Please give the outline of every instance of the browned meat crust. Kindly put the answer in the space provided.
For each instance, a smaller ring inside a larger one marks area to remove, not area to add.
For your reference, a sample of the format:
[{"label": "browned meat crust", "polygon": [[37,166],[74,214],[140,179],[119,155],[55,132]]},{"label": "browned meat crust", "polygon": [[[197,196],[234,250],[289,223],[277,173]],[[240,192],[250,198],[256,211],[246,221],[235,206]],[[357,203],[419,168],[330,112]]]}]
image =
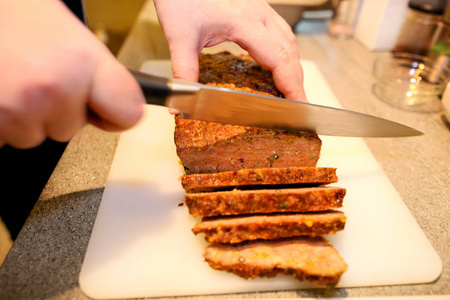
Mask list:
[{"label": "browned meat crust", "polygon": [[177,153],[185,169],[186,174],[203,173],[211,173],[247,169],[276,167],[312,167],[316,166],[320,153],[322,143],[317,135],[303,132],[294,132],[256,128],[185,119],[178,114],[175,118],[175,141]]},{"label": "browned meat crust", "polygon": [[219,189],[249,186],[289,185],[300,184],[313,184],[317,185],[326,184],[337,182],[336,168],[302,167],[297,168],[275,168],[253,169],[246,169],[235,171],[224,172],[209,174],[199,174],[183,175],[181,178],[182,187],[188,192],[196,192],[211,191]]},{"label": "browned meat crust", "polygon": [[[185,119],[178,115],[175,119],[176,125],[174,134],[177,154],[185,168],[186,174],[223,172],[243,169],[291,167],[315,167],[319,158],[321,147],[321,140],[316,134],[256,128]],[[200,73],[199,81],[202,83],[255,93],[276,96],[282,96],[275,86],[270,71],[261,67],[248,57],[239,57],[226,52],[211,55],[201,54],[200,59]]]},{"label": "browned meat crust", "polygon": [[195,234],[204,233],[207,242],[224,243],[239,243],[245,241],[260,239],[269,240],[307,235],[312,236],[330,234],[334,234],[338,231],[343,230],[345,226],[346,218],[343,212],[337,211],[327,211],[319,213],[291,214],[248,215],[205,219],[201,222],[196,224],[192,230]]},{"label": "browned meat crust", "polygon": [[222,215],[231,215],[261,213],[286,212],[297,212],[320,211],[341,207],[346,193],[345,188],[335,187],[306,187],[304,188],[276,189],[252,190],[240,190],[197,193],[187,193],[185,196],[185,201],[191,215],[195,217],[208,217]]},{"label": "browned meat crust", "polygon": [[279,97],[283,97],[282,93],[276,88],[272,74],[268,69],[264,68],[255,62],[250,56],[246,55],[237,56],[225,51],[224,52],[212,54],[200,54],[199,59],[200,64],[199,74],[199,83],[215,85],[229,88],[241,90],[248,92],[260,93]]},{"label": "browned meat crust", "polygon": [[272,277],[280,273],[291,275],[302,281],[308,281],[316,284],[332,286],[338,283],[341,276],[347,269],[347,265],[333,246],[329,244],[321,237],[307,238],[298,238],[264,241],[260,240],[246,243],[236,244],[211,244],[205,248],[204,258],[213,269],[228,271],[245,278],[268,277]]}]

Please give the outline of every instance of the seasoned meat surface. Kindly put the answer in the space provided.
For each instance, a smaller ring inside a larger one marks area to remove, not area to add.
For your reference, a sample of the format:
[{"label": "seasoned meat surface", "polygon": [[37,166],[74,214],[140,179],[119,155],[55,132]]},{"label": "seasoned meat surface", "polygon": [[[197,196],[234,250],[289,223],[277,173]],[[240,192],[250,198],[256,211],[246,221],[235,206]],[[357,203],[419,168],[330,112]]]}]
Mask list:
[{"label": "seasoned meat surface", "polygon": [[188,192],[200,192],[239,187],[252,186],[261,186],[266,187],[276,185],[312,184],[317,185],[327,184],[337,182],[336,168],[302,167],[297,168],[278,168],[248,169],[208,174],[199,174],[183,175],[181,178],[182,187]]},{"label": "seasoned meat surface", "polygon": [[256,63],[249,55],[236,56],[226,51],[213,54],[200,54],[199,59],[199,82],[203,84],[208,84],[250,92],[259,93],[279,97],[283,97],[282,93],[277,89],[270,71]]},{"label": "seasoned meat surface", "polygon": [[185,193],[185,201],[191,215],[195,217],[207,217],[223,215],[232,215],[262,213],[285,212],[295,212],[324,211],[330,209],[342,207],[343,200],[346,193],[345,188],[335,187],[307,187],[303,188],[270,189],[256,190],[238,190],[197,193]]},{"label": "seasoned meat surface", "polygon": [[192,229],[195,234],[204,233],[207,242],[226,243],[239,243],[245,241],[260,239],[269,240],[291,237],[302,236],[314,236],[330,234],[334,234],[338,231],[343,230],[345,226],[346,218],[343,212],[337,211],[325,211],[327,212],[314,213],[276,214],[254,215],[235,216],[231,217],[208,218],[199,223]]},{"label": "seasoned meat surface", "polygon": [[245,278],[268,277],[272,277],[280,273],[291,275],[302,281],[307,281],[321,285],[333,286],[338,282],[341,276],[347,270],[347,265],[333,246],[327,243],[323,237],[319,237],[309,238],[304,237],[300,238],[296,238],[267,241],[259,240],[246,243],[234,244],[212,244],[206,247],[204,255],[205,259],[213,269],[228,271]]},{"label": "seasoned meat surface", "polygon": [[[175,141],[177,153],[185,169],[186,174],[223,172],[244,169],[292,167],[311,167],[316,166],[320,153],[322,143],[318,135],[309,133],[256,128],[186,119],[177,114],[175,118]],[[200,59],[200,76],[199,81],[202,83],[260,94],[276,96],[282,96],[275,86],[270,72],[258,65],[248,57],[238,57],[226,52],[210,55],[201,54]]]}]

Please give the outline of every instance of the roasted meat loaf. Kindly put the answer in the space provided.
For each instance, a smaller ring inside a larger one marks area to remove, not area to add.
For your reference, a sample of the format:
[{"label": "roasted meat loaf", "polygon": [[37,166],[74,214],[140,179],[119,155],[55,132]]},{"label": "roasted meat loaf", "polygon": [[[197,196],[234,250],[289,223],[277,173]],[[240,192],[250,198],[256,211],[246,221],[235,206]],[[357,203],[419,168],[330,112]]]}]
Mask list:
[{"label": "roasted meat loaf", "polygon": [[346,220],[344,213],[339,211],[326,211],[318,213],[273,214],[257,215],[245,215],[229,217],[211,218],[205,219],[201,222],[196,224],[192,230],[195,234],[204,233],[207,242],[226,243],[238,243],[258,239],[271,240],[283,238],[302,236],[314,236],[332,234],[344,229]]},{"label": "roasted meat loaf", "polygon": [[[344,188],[323,186],[337,181],[336,169],[316,167],[320,156],[322,142],[316,134],[283,130],[273,130],[185,119],[176,115],[174,137],[177,154],[185,170],[181,183],[186,192],[185,201],[191,215],[203,219],[192,228],[194,234],[202,234],[210,245],[205,248],[204,258],[212,268],[234,273],[245,278],[271,277],[279,273],[291,275],[300,280],[322,285],[335,285],[348,267],[333,246],[328,244],[322,235],[335,233],[344,229],[346,221],[344,213],[332,210],[342,206],[346,192]],[[276,88],[271,72],[255,63],[249,56],[238,57],[226,52],[210,55],[200,54],[200,83],[271,96],[284,97]],[[213,106],[214,99],[210,99]]]},{"label": "roasted meat loaf", "polygon": [[308,187],[304,188],[271,189],[255,190],[239,190],[196,193],[185,193],[185,202],[191,215],[195,217],[207,217],[223,215],[233,215],[263,213],[286,212],[300,212],[323,211],[342,207],[343,200],[346,193],[345,188],[335,187]]},{"label": "roasted meat loaf", "polygon": [[347,265],[334,247],[326,242],[324,238],[320,237],[302,237],[267,241],[259,240],[246,243],[234,244],[211,244],[205,248],[204,258],[212,268],[219,270],[228,271],[245,278],[268,277],[272,277],[279,273],[283,273],[293,276],[302,281],[308,281],[316,284],[323,285],[333,286],[338,283],[341,276],[347,269]]},{"label": "roasted meat loaf", "polygon": [[[223,172],[244,169],[295,167],[311,167],[316,166],[320,153],[322,143],[318,135],[309,133],[257,128],[184,119],[179,114],[175,118],[175,141],[177,153],[185,169],[186,174]],[[227,52],[210,55],[201,54],[200,59],[200,73],[199,81],[202,83],[255,93],[277,96],[282,96],[275,86],[270,72],[257,64],[248,57],[244,58],[233,55]]]},{"label": "roasted meat loaf", "polygon": [[336,169],[323,167],[295,167],[291,168],[278,168],[248,169],[208,174],[199,174],[183,175],[181,178],[181,183],[186,192],[202,192],[227,189],[239,187],[251,187],[259,186],[263,188],[280,185],[293,185],[304,184],[319,185],[337,182]]}]

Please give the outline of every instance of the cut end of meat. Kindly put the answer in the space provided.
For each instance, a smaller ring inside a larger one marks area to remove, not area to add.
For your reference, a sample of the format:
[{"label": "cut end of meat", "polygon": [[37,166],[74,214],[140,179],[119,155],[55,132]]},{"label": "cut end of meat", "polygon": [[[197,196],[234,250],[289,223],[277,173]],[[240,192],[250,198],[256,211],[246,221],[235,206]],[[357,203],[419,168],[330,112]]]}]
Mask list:
[{"label": "cut end of meat", "polygon": [[241,126],[194,120],[184,119],[178,114],[175,118],[175,138],[177,154],[185,169],[186,174],[211,173],[247,169],[293,167],[315,167],[319,159],[322,142],[318,136],[310,133],[245,127]]}]

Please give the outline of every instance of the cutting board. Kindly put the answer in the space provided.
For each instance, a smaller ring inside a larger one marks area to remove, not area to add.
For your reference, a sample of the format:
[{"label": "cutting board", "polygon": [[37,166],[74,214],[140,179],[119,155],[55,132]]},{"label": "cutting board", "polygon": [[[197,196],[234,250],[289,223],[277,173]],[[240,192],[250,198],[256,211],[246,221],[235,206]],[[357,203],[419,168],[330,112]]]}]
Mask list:
[{"label": "cutting board", "polygon": [[[137,127],[122,134],[119,141],[79,278],[80,287],[88,297],[99,299],[234,293],[312,288],[316,286],[282,275],[268,279],[244,279],[229,273],[211,269],[202,256],[206,243],[202,235],[195,236],[190,230],[198,220],[190,216],[183,202],[184,192],[178,179],[184,172],[176,154],[173,140],[174,120],[165,107],[147,106],[144,119]],[[348,269],[341,278],[338,287],[350,287],[405,284],[431,282],[441,274],[442,262],[393,186],[362,139],[321,136],[323,144],[319,166],[336,167],[339,181],[336,185],[347,189],[343,210],[348,217],[345,230],[327,237],[348,264]],[[309,99],[319,102],[323,105],[339,107],[338,102],[321,74],[311,61],[302,61],[305,74],[305,88]],[[170,76],[170,63],[157,61],[143,65],[143,71]]]}]

